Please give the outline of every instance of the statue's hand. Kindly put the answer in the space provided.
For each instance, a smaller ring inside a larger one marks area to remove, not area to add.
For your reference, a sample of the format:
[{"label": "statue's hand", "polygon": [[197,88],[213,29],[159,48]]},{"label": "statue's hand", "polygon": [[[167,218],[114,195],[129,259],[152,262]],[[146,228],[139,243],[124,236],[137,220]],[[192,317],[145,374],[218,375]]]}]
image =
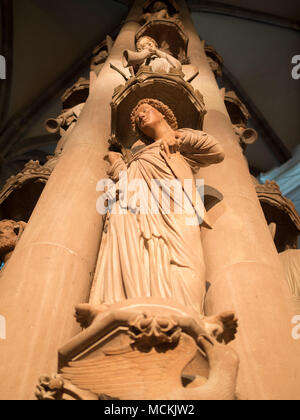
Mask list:
[{"label": "statue's hand", "polygon": [[115,162],[122,158],[122,154],[118,153],[119,152],[114,152],[110,151],[104,158],[105,161],[109,162],[110,165],[114,165]]},{"label": "statue's hand", "polygon": [[158,48],[149,48],[148,50],[151,56],[152,55],[158,55],[158,51],[160,51],[156,49]]},{"label": "statue's hand", "polygon": [[164,150],[168,157],[170,157],[172,153],[176,153],[179,149],[180,139],[180,133],[173,131],[171,131],[161,139],[161,146],[162,150]]}]

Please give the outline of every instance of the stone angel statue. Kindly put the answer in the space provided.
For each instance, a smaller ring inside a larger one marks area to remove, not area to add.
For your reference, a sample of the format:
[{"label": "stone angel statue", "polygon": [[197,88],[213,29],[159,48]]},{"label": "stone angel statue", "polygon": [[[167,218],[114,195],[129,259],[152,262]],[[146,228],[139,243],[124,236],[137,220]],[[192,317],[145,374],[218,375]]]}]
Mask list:
[{"label": "stone angel statue", "polygon": [[[193,175],[202,167],[221,162],[224,158],[224,152],[218,141],[205,132],[188,129],[178,129],[177,120],[172,110],[163,103],[155,99],[142,99],[131,112],[132,129],[138,134],[139,139],[131,146],[132,159],[126,164],[120,153],[110,151],[107,158],[110,164],[109,175],[117,184],[118,194],[112,208],[107,215],[90,302],[92,306],[108,305],[128,299],[140,297],[157,297],[171,299],[177,303],[185,305],[199,314],[203,314],[203,303],[206,290],[205,277],[205,267],[201,239],[201,228],[211,228],[203,204],[198,193]],[[125,177],[129,186],[125,195],[123,182],[120,177]],[[138,193],[134,187],[138,186]],[[189,188],[184,188],[185,183]]]},{"label": "stone angel statue", "polygon": [[147,36],[142,36],[137,42],[137,52],[125,50],[123,54],[123,63],[124,67],[128,67],[133,66],[135,74],[141,66],[151,66],[153,72],[158,73],[168,73],[171,69],[175,69],[182,70],[182,66],[180,62],[170,54],[167,53],[159,49],[156,41],[152,38]]}]

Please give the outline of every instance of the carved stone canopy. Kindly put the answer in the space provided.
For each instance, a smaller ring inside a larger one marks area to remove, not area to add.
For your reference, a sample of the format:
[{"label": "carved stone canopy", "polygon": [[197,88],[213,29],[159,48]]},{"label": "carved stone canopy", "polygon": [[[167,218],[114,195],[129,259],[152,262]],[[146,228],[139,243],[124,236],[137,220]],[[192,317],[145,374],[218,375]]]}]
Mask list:
[{"label": "carved stone canopy", "polygon": [[90,85],[90,81],[87,79],[83,78],[79,78],[78,80],[73,86],[66,90],[66,91],[61,98],[61,100],[63,105],[63,109],[70,109],[78,105],[87,101],[89,94]]},{"label": "carved stone canopy", "polygon": [[[178,13],[179,13],[179,8],[175,0],[165,0],[161,2],[164,3],[167,7],[169,14],[172,15]],[[157,0],[147,0],[144,5],[143,7],[143,11],[146,13],[148,13],[152,11],[153,4],[157,2]]]},{"label": "carved stone canopy", "polygon": [[41,194],[54,168],[57,158],[51,157],[43,167],[38,161],[31,161],[27,163],[22,171],[16,175],[9,178],[0,192],[0,215],[1,219],[7,218],[11,219],[28,221]]},{"label": "carved stone canopy", "polygon": [[238,97],[234,91],[229,91],[225,93],[225,99],[224,97],[225,104],[233,125],[243,125],[245,128],[247,125],[247,123],[250,117],[250,115],[246,107]]},{"label": "carved stone canopy", "polygon": [[136,43],[142,36],[148,36],[152,38],[157,42],[159,49],[168,52],[180,61],[182,64],[186,62],[187,58],[187,52],[189,39],[178,22],[167,20],[169,19],[158,19],[156,20],[152,20],[148,22],[140,28],[136,34]]},{"label": "carved stone canopy", "polygon": [[189,128],[201,130],[203,123],[203,119],[206,112],[203,98],[199,91],[194,90],[192,86],[184,80],[178,72],[163,74],[156,74],[144,67],[135,78],[130,79],[125,86],[121,86],[115,91],[111,105],[112,109],[112,125],[111,142],[120,144],[126,148],[130,148],[137,139],[135,134],[132,130],[130,116],[131,112],[140,100],[146,98],[150,98],[159,100],[168,106],[174,113],[178,122],[179,128]]},{"label": "carved stone canopy", "polygon": [[274,240],[278,252],[282,252],[289,248],[297,249],[297,241],[300,234],[300,217],[292,201],[283,196],[278,185],[275,181],[267,181],[264,185],[260,184],[256,184],[256,191],[266,219],[268,224],[275,223],[276,225],[276,234]]}]

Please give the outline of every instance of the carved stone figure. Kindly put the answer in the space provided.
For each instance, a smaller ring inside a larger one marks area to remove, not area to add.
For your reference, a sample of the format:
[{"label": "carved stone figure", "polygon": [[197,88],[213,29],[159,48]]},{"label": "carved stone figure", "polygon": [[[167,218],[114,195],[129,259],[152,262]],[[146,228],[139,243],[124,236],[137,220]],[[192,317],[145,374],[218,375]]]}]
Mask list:
[{"label": "carved stone figure", "polygon": [[225,91],[225,89],[222,89],[222,95],[224,95],[224,101],[232,123],[235,134],[238,136],[241,147],[245,151],[248,146],[256,142],[258,137],[257,131],[252,128],[247,127],[248,121],[251,116],[250,115],[247,108],[238,97],[234,91]]},{"label": "carved stone figure", "polygon": [[26,222],[16,222],[12,220],[7,220],[5,219],[0,221],[0,262],[2,265],[7,263],[11,256],[26,226]]},{"label": "carved stone figure", "polygon": [[162,73],[168,73],[172,69],[182,70],[181,63],[175,58],[171,55],[158,49],[158,44],[153,38],[146,36],[140,38],[137,42],[137,52],[133,52],[126,49],[123,54],[123,63],[124,67],[134,66],[135,74],[141,66],[151,66],[153,72]]},{"label": "carved stone figure", "polygon": [[207,59],[213,72],[215,73],[216,77],[222,77],[223,72],[222,71],[224,61],[220,54],[218,54],[218,53],[214,47],[206,44],[203,40],[205,52],[206,53]]},{"label": "carved stone figure", "polygon": [[261,205],[268,225],[273,224],[272,231],[273,229],[273,238],[278,252],[280,253],[290,249],[298,249],[298,240],[300,233],[300,217],[292,201],[283,196],[278,185],[275,181],[268,181],[264,184],[259,184],[257,180],[254,180],[257,193]]},{"label": "carved stone figure", "polygon": [[[112,152],[107,155],[111,166],[109,172],[110,177],[118,183],[117,190],[121,185],[120,173],[126,176],[129,187],[127,203],[117,199],[107,217],[105,231],[102,241],[91,299],[91,304],[109,304],[131,298],[152,296],[156,297],[171,298],[177,302],[192,308],[198,313],[202,313],[205,290],[205,270],[202,252],[200,223],[205,227],[210,228],[207,216],[193,178],[193,172],[197,172],[200,167],[221,162],[224,158],[223,149],[217,141],[206,133],[189,129],[178,130],[176,117],[166,105],[159,101],[151,99],[144,99],[137,104],[131,115],[133,128],[141,137],[131,148],[133,157],[127,166],[120,153]],[[138,194],[130,192],[130,182],[140,182]],[[164,206],[170,200],[170,210]],[[128,206],[128,211],[124,214],[124,205]],[[160,200],[160,189],[162,189],[162,200]],[[118,196],[122,197],[123,191]]]},{"label": "carved stone figure", "polygon": [[92,58],[90,68],[91,72],[92,71],[98,76],[104,65],[107,58],[108,57],[113,45],[113,41],[111,37],[107,36],[105,40],[100,44],[96,47],[94,49],[92,54]]},{"label": "carved stone figure", "polygon": [[300,249],[288,249],[285,251],[280,253],[279,256],[284,268],[285,276],[287,282],[291,291],[295,309],[295,313],[300,314]]},{"label": "carved stone figure", "polygon": [[68,399],[87,400],[117,399],[154,400],[160,399],[167,400],[235,400],[236,383],[239,360],[235,352],[227,344],[234,339],[237,331],[237,320],[234,314],[230,312],[209,318],[193,316],[189,310],[171,301],[160,299],[142,298],[113,305],[103,313],[88,305],[81,305],[77,310],[89,317],[88,313],[95,313],[87,324],[88,328],[71,340],[59,350],[59,375],[41,377],[36,392],[37,398],[45,400],[64,400]]},{"label": "carved stone figure", "polygon": [[179,17],[179,14],[175,13],[170,14],[168,6],[164,3],[159,1],[153,3],[150,7],[148,12],[143,14],[140,23],[143,24],[147,23],[151,21],[160,20],[168,20],[168,21],[177,23],[181,28],[183,30],[185,29],[184,28],[181,21]]},{"label": "carved stone figure", "polygon": [[72,124],[74,125],[77,122],[82,110],[84,109],[85,103],[80,103],[82,104],[77,105],[70,109],[66,110],[65,110],[56,118],[52,118],[48,119],[45,123],[45,127],[48,132],[52,134],[55,133],[59,133],[62,137]]},{"label": "carved stone figure", "polygon": [[154,2],[151,7],[151,12],[145,13],[142,17],[141,22],[144,23],[150,21],[148,20],[161,19],[169,19],[170,17],[169,13],[168,12],[168,8],[166,4],[162,2],[158,1]]}]

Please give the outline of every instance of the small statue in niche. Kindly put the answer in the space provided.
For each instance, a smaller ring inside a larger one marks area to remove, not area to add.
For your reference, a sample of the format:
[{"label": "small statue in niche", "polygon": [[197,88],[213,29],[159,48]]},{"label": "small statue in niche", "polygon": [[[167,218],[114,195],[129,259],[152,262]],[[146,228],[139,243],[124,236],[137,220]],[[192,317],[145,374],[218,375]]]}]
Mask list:
[{"label": "small statue in niche", "polygon": [[182,26],[182,23],[179,18],[179,14],[177,13],[173,13],[173,14],[168,10],[168,6],[164,3],[159,1],[153,3],[148,12],[144,13],[141,18],[140,23],[143,24],[150,22],[148,21],[166,19],[175,22],[181,26]]},{"label": "small statue in niche", "polygon": [[169,19],[170,17],[167,6],[165,3],[158,1],[154,3],[153,4],[150,12],[143,14],[141,21],[141,23],[143,23],[156,19]]},{"label": "small statue in niche", "polygon": [[284,270],[285,278],[289,286],[292,296],[293,304],[294,302],[295,313],[300,314],[300,249],[292,249],[287,247],[287,249],[283,252],[279,253],[279,257],[282,264]]},{"label": "small statue in niche", "polygon": [[103,67],[108,56],[109,55],[107,51],[106,50],[102,50],[95,55],[94,57],[93,57],[90,68],[92,72],[93,70],[97,76],[98,76]]},{"label": "small statue in niche", "polygon": [[108,57],[113,46],[114,42],[110,36],[107,36],[105,41],[103,42],[94,49],[92,54],[92,58],[91,62],[90,67],[91,72],[93,72],[98,76],[102,69]]},{"label": "small statue in niche", "polygon": [[80,103],[72,108],[65,110],[56,118],[52,118],[48,119],[45,123],[45,127],[48,132],[52,134],[55,133],[59,133],[62,137],[70,127],[75,125],[86,103]]},{"label": "small statue in niche", "polygon": [[141,66],[151,66],[152,71],[156,73],[169,73],[171,69],[176,69],[180,71],[182,70],[182,66],[180,62],[175,58],[171,55],[159,49],[156,41],[152,38],[147,36],[142,36],[137,42],[136,49],[137,47],[137,52],[125,50],[123,54],[123,63],[124,67],[128,67],[132,66],[136,74],[138,70]]},{"label": "small statue in niche", "polygon": [[0,221],[0,258],[1,270],[10,258],[26,226],[26,223],[21,221],[17,222],[10,220],[5,219]]}]

